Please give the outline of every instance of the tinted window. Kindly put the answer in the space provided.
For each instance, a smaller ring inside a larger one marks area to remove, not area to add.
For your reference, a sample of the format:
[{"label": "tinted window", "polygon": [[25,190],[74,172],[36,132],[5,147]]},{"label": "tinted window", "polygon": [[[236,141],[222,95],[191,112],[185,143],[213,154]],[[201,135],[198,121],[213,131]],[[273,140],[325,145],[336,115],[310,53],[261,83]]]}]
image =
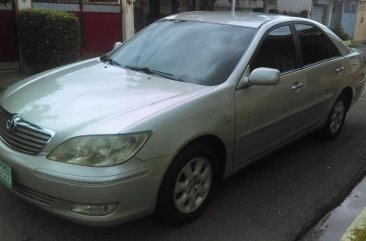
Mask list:
[{"label": "tinted window", "polygon": [[251,69],[253,70],[260,67],[265,67],[277,69],[282,73],[296,68],[296,58],[294,42],[290,27],[288,26],[283,26],[272,31],[266,36],[260,47],[256,53],[254,58],[251,64]]},{"label": "tinted window", "polygon": [[317,28],[313,26],[309,25],[297,24],[299,25],[295,25],[296,29],[301,45],[303,60],[303,64],[306,65],[321,61],[326,59],[335,57],[340,55],[339,51],[329,39]]},{"label": "tinted window", "polygon": [[208,23],[177,20],[164,20],[154,24],[120,48],[111,57],[118,65],[125,66],[142,67],[161,72],[168,73],[173,79],[181,81],[205,85],[216,85],[224,82],[228,78],[251,41],[257,29],[255,29],[219,24]]}]

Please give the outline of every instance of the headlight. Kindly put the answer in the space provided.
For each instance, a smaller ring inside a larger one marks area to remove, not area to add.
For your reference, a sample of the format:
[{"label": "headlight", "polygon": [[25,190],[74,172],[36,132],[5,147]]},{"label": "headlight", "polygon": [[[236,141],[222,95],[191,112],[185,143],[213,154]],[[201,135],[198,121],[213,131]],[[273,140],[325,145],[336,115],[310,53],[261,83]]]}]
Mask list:
[{"label": "headlight", "polygon": [[136,154],[137,151],[143,146],[149,135],[149,133],[135,133],[137,134],[119,135],[109,135],[87,136],[76,137],[68,140],[57,147],[47,156],[48,159],[56,161],[85,166],[104,167],[117,165],[126,161]]}]

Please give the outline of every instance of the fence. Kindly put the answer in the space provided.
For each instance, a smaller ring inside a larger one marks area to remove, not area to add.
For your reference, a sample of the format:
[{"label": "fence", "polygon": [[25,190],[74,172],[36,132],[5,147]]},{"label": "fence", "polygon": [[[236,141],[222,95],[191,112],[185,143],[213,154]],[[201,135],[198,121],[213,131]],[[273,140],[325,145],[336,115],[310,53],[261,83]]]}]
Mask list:
[{"label": "fence", "polygon": [[[155,21],[168,15],[181,12],[194,11],[206,10],[225,11],[231,11],[231,2],[228,0],[218,0],[213,4],[213,2],[208,0],[136,0],[135,7],[135,25],[136,31],[138,31]],[[260,3],[248,3],[248,1],[237,1],[236,11],[251,11],[256,8],[260,6]]]},{"label": "fence", "polygon": [[18,44],[16,30],[16,19],[15,10],[13,4],[9,4],[6,6],[0,6],[0,65],[0,70],[6,70],[19,68],[18,53]]},{"label": "fence", "polygon": [[84,57],[88,57],[97,56],[110,51],[112,48],[114,43],[122,40],[122,13],[120,1],[116,0],[34,0],[33,5],[34,9],[39,7],[54,10],[62,10],[72,12],[79,17],[80,21],[82,44],[82,53]]},{"label": "fence", "polygon": [[199,5],[200,1],[198,0],[136,0],[135,5],[135,26],[136,32],[140,30],[155,21],[169,15],[180,12],[194,11],[199,9]]}]

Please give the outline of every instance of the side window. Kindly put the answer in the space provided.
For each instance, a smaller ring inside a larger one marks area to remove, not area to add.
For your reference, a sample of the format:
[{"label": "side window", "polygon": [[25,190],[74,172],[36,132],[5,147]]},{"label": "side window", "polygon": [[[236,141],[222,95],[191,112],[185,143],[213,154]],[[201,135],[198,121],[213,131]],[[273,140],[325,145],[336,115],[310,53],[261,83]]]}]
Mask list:
[{"label": "side window", "polygon": [[265,67],[277,69],[282,73],[296,68],[296,58],[295,47],[293,37],[291,30],[289,26],[284,26],[276,29],[272,31],[267,35],[262,43],[259,48],[250,64],[251,70],[261,67]]},{"label": "side window", "polygon": [[295,24],[295,28],[300,41],[302,52],[303,60],[303,64],[306,65],[318,62],[327,59],[335,57],[340,56],[340,54],[336,46],[317,28],[313,26],[304,24]]}]

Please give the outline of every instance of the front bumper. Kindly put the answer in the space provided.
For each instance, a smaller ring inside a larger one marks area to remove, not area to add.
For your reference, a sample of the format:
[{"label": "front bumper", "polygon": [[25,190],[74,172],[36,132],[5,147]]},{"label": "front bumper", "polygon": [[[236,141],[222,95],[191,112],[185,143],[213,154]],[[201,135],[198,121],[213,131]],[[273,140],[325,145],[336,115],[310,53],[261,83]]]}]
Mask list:
[{"label": "front bumper", "polygon": [[[2,142],[0,142],[0,161],[12,168],[13,185],[12,190],[15,194],[56,215],[78,223],[95,226],[107,226],[128,221],[152,214],[154,211],[160,185],[164,175],[172,156],[169,155],[144,161],[134,158],[118,166],[101,168],[91,167],[84,167],[47,160],[45,155],[41,154],[36,156],[27,155],[15,151],[11,149]],[[91,216],[74,213],[71,210],[73,203],[95,205],[117,203],[118,205],[115,211],[108,215],[104,216]]]}]

